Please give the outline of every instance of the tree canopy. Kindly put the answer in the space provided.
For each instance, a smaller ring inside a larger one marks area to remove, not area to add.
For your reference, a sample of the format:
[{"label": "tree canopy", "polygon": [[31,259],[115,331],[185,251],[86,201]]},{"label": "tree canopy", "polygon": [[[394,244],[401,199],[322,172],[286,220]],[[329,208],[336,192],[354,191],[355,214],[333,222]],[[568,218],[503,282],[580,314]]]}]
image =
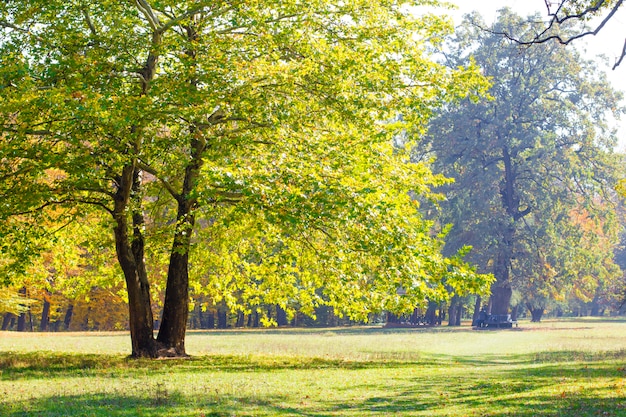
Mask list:
[{"label": "tree canopy", "polygon": [[[613,90],[594,64],[556,42],[535,45],[531,48],[523,48],[499,34],[507,31],[521,37],[534,33],[542,24],[533,24],[505,9],[500,14],[490,31],[482,31],[472,24],[465,25],[451,42],[448,57],[451,66],[461,65],[472,57],[492,81],[491,100],[465,101],[460,105],[447,107],[433,121],[427,140],[418,144],[416,156],[435,155],[434,171],[456,179],[454,183],[443,187],[447,198],[441,205],[441,223],[451,223],[449,247],[453,251],[466,244],[474,247],[468,258],[484,271],[493,272],[497,280],[492,287],[491,312],[506,315],[514,290],[531,309],[544,309],[548,300],[562,300],[571,292],[591,300],[596,289],[620,276],[621,272],[613,261],[613,251],[618,240],[618,225],[611,199],[620,171],[620,159],[612,153],[616,138],[608,118],[609,114],[619,117],[623,110],[620,104],[621,95]],[[481,17],[473,15],[468,21],[477,22]]]},{"label": "tree canopy", "polygon": [[[0,176],[3,264],[13,271],[46,248],[44,242],[67,224],[76,221],[103,227],[113,235],[117,260],[127,286],[133,356],[183,355],[190,286],[250,310],[265,301],[310,312],[315,305],[328,304],[355,318],[383,308],[400,309],[447,296],[444,284],[460,293],[482,291],[490,278],[476,274],[456,257],[441,256],[442,238],[432,233],[432,223],[422,218],[415,197],[438,198],[430,189],[446,181],[422,163],[410,163],[408,152],[413,147],[404,130],[423,131],[433,110],[446,103],[485,91],[486,83],[472,63],[452,70],[435,62],[428,51],[439,48],[451,25],[446,19],[429,14],[422,6],[438,5],[433,1],[415,1],[411,5],[385,1],[265,1],[253,3],[168,0],[106,1],[9,0],[0,4]],[[155,285],[166,288],[159,335],[154,339],[151,292]],[[99,249],[99,235],[78,240],[86,264]],[[399,287],[406,289],[404,298],[396,294]]]}]

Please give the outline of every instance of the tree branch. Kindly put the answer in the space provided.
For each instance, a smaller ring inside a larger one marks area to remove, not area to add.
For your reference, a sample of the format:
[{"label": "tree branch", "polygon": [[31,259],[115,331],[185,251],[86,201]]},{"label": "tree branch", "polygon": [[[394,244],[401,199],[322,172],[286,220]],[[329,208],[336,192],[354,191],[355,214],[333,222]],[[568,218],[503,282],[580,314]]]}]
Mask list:
[{"label": "tree branch", "polygon": [[[489,33],[500,35],[520,45],[529,46],[529,45],[546,43],[553,40],[563,45],[567,45],[576,40],[591,35],[596,36],[604,27],[622,5],[624,0],[618,0],[611,8],[609,12],[594,29],[585,31],[576,35],[565,37],[558,34],[550,35],[549,33],[556,25],[559,26],[568,21],[576,19],[582,19],[587,16],[598,12],[606,2],[606,0],[600,0],[593,6],[589,7],[578,13],[574,14],[568,14],[559,18],[558,15],[562,9],[565,1],[561,1],[558,8],[554,13],[549,13],[550,6],[547,0],[545,5],[548,9],[548,14],[551,18],[547,26],[544,30],[537,34],[530,40],[526,41],[519,39],[507,32],[498,32],[484,28],[475,22],[471,22],[480,29]],[[626,55],[626,40],[620,55],[617,59],[612,69],[616,69],[619,66]]]},{"label": "tree branch", "polygon": [[181,197],[181,194],[175,190],[173,186],[160,175],[155,169],[151,167],[147,164],[141,161],[137,161],[137,167],[142,170],[154,176],[164,187],[168,191],[172,197],[178,201]]},{"label": "tree branch", "polygon": [[145,0],[135,0],[136,5],[139,10],[144,16],[148,22],[154,32],[159,32],[161,29],[161,24],[158,18],[155,14],[152,8],[149,3]]}]

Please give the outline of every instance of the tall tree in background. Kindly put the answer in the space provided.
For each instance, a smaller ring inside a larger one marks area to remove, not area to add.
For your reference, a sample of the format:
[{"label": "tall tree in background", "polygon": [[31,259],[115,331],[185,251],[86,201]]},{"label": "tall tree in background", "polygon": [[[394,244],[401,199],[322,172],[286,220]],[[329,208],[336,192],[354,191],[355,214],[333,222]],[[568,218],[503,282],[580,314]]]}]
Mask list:
[{"label": "tall tree in background", "polygon": [[[612,261],[612,249],[617,240],[617,227],[613,208],[604,199],[614,186],[619,170],[617,158],[611,153],[616,139],[607,124],[608,115],[619,115],[622,110],[618,107],[621,96],[613,91],[593,63],[585,61],[573,51],[554,41],[524,48],[498,34],[506,32],[521,36],[538,28],[507,10],[503,10],[490,31],[484,31],[475,25],[466,25],[451,42],[448,57],[450,66],[460,65],[474,58],[494,84],[490,91],[493,99],[473,103],[467,99],[462,105],[448,107],[433,121],[427,141],[419,144],[416,156],[435,155],[434,171],[455,178],[455,183],[445,187],[446,201],[442,205],[441,222],[453,224],[449,244],[452,252],[469,243],[473,249],[468,258],[483,270],[493,272],[497,280],[492,286],[491,313],[506,315],[514,288],[519,290],[526,299],[531,310],[543,311],[542,300],[551,299],[569,288],[594,287],[601,280],[609,280],[619,275],[619,270]],[[479,22],[480,16],[470,16],[468,21]]]},{"label": "tall tree in background", "polygon": [[[431,187],[442,182],[423,164],[409,164],[407,153],[412,144],[393,141],[404,128],[423,130],[432,110],[446,101],[484,90],[484,83],[472,66],[450,70],[433,62],[426,53],[450,29],[446,19],[414,13],[425,0],[403,5],[385,1],[265,1],[256,3],[170,0],[111,1],[9,0],[0,4],[0,113],[2,117],[0,151],[2,244],[5,257],[18,261],[40,249],[34,243],[69,221],[98,218],[112,229],[118,262],[126,282],[133,356],[185,355],[184,338],[189,306],[189,259],[197,259],[198,274],[210,274],[212,286],[231,285],[253,306],[264,302],[309,310],[325,302],[356,318],[383,308],[398,309],[446,295],[443,279],[459,292],[480,291],[489,279],[475,275],[456,258],[445,259],[440,255],[441,240],[431,234],[431,224],[420,217],[408,193],[429,197]],[[164,309],[158,334],[154,339],[150,271],[159,281],[162,263],[166,265]],[[409,115],[401,122],[390,122],[399,114]],[[408,294],[400,299],[395,290],[404,288]],[[200,225],[203,235],[193,235]]]}]

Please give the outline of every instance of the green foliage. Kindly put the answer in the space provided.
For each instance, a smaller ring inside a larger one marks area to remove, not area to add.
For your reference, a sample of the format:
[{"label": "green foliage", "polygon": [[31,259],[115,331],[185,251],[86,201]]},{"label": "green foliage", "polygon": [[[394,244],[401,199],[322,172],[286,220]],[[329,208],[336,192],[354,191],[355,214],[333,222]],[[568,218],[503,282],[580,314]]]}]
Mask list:
[{"label": "green foliage", "polygon": [[489,33],[467,24],[450,43],[449,65],[454,66],[473,60],[480,65],[493,84],[490,93],[494,100],[464,101],[461,105],[445,108],[433,122],[428,139],[419,145],[416,156],[437,155],[433,171],[455,178],[455,183],[442,188],[448,198],[441,206],[439,222],[453,224],[449,237],[449,250],[455,250],[464,245],[471,245],[473,249],[467,257],[484,272],[493,271],[500,285],[508,285],[520,291],[525,302],[545,307],[548,301],[565,301],[569,293],[586,300],[594,297],[594,291],[619,278],[622,273],[612,260],[619,229],[611,193],[621,172],[620,159],[612,152],[616,139],[615,132],[607,121],[609,113],[618,118],[623,112],[620,102],[622,95],[613,91],[596,64],[584,60],[574,51],[555,42],[522,47],[497,34],[505,32],[520,38],[541,28],[503,9]]},{"label": "green foliage", "polygon": [[16,290],[12,288],[0,287],[0,313],[8,313],[17,314],[24,313],[27,309],[30,304],[32,304],[33,300],[29,299],[22,295]]},{"label": "green foliage", "polygon": [[[438,5],[432,1],[401,5],[386,1],[269,1],[240,4],[193,1],[85,2],[8,0],[0,6],[0,89],[1,134],[0,139],[1,219],[9,219],[19,214],[41,233],[69,218],[92,224],[105,225],[108,213],[131,237],[134,250],[146,241],[147,270],[154,274],[153,286],[162,289],[168,254],[190,251],[195,290],[249,309],[265,301],[308,312],[321,303],[332,305],[354,318],[382,308],[404,308],[428,298],[444,298],[443,277],[460,291],[480,291],[489,279],[477,275],[457,260],[440,256],[441,238],[431,236],[431,224],[422,218],[409,194],[434,199],[431,188],[443,182],[423,164],[409,163],[410,140],[397,140],[405,130],[423,131],[433,110],[447,102],[482,93],[486,84],[473,63],[451,70],[434,62],[426,51],[438,47],[440,38],[451,30],[449,20],[429,14],[415,14],[410,6]],[[402,285],[410,295],[399,301],[394,291]],[[2,246],[13,246],[14,236],[5,233]],[[90,245],[101,248],[96,235]],[[134,261],[141,271],[142,256]],[[173,235],[177,246],[171,249]]]}]

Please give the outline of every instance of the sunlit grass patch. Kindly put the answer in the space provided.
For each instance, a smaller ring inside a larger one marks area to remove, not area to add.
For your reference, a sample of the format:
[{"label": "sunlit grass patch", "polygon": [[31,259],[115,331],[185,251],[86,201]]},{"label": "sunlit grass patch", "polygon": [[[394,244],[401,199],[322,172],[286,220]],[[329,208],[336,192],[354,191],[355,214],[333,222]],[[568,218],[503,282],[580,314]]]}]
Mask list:
[{"label": "sunlit grass patch", "polygon": [[[295,329],[211,332],[191,332],[187,341],[192,359],[160,361],[128,359],[126,352],[128,341],[126,334],[89,334],[84,339],[84,352],[80,353],[80,335],[11,335],[0,340],[0,415],[5,416],[281,416],[526,416],[626,416],[626,326],[623,322],[568,321],[550,322],[511,331],[478,332],[468,328],[389,331],[381,328]],[[97,353],[97,338],[102,338],[110,353]],[[69,352],[60,348],[69,337],[72,343]],[[41,347],[49,350],[30,350],[35,338]]]}]

